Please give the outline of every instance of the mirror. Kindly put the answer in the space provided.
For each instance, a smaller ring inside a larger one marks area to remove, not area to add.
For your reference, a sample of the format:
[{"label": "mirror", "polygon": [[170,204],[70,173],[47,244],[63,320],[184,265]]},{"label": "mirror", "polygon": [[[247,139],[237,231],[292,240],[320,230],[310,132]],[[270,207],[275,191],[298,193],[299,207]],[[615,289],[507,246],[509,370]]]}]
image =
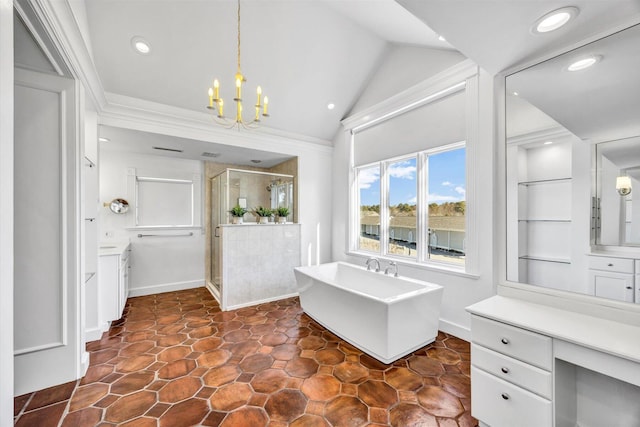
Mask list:
[{"label": "mirror", "polygon": [[111,201],[109,205],[110,210],[114,213],[119,214],[123,214],[127,212],[129,208],[129,206],[128,202],[124,199],[120,198],[116,198]]},{"label": "mirror", "polygon": [[[516,282],[634,302],[634,286],[626,284],[619,295],[598,290],[599,276],[592,273],[600,264],[594,261],[595,257],[612,256],[628,260],[630,270],[624,272],[632,282],[640,273],[640,252],[640,79],[637,71],[640,66],[640,25],[636,25],[510,75],[506,76],[506,146],[507,280]],[[606,286],[617,286],[610,275]],[[635,289],[635,300],[640,302],[640,289]]]},{"label": "mirror", "polygon": [[618,246],[640,246],[640,137],[639,137],[596,144],[596,173],[597,191],[596,206],[598,210],[596,232],[596,242],[601,245]]}]

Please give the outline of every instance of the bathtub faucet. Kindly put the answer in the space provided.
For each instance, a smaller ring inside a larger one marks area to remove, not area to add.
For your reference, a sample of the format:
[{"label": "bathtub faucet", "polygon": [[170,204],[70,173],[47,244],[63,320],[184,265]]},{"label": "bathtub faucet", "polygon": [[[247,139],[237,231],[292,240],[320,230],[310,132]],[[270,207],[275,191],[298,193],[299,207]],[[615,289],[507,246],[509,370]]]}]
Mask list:
[{"label": "bathtub faucet", "polygon": [[390,273],[390,271],[392,268],[393,266],[394,272],[394,277],[398,277],[398,267],[396,262],[390,262],[388,267],[385,269],[384,274],[386,275]]},{"label": "bathtub faucet", "polygon": [[378,259],[374,257],[370,257],[372,258],[368,258],[366,262],[367,270],[368,271],[372,270],[371,269],[371,263],[374,262],[375,262],[376,266],[375,272],[379,272],[380,270],[380,263]]}]

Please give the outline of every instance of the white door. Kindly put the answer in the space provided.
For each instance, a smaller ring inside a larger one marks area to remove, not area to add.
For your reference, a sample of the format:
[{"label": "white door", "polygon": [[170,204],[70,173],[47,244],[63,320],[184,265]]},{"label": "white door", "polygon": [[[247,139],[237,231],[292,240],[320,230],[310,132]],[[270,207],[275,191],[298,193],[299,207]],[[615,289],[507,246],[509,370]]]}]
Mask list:
[{"label": "white door", "polygon": [[15,69],[14,118],[14,181],[14,266],[15,270],[14,287],[14,394],[18,395],[77,379],[81,374],[80,283],[80,271],[78,251],[80,238],[79,145],[77,128],[75,80],[21,69]]}]

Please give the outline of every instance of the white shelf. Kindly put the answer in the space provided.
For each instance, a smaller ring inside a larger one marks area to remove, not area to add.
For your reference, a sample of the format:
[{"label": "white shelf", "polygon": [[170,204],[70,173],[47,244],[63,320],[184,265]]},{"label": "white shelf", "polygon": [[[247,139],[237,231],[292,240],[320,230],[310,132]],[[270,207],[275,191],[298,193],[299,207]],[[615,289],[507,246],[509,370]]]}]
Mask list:
[{"label": "white shelf", "polygon": [[519,259],[524,260],[531,261],[548,262],[564,264],[571,264],[571,263],[570,259],[560,258],[553,258],[540,256],[528,255],[523,255],[519,257]]}]

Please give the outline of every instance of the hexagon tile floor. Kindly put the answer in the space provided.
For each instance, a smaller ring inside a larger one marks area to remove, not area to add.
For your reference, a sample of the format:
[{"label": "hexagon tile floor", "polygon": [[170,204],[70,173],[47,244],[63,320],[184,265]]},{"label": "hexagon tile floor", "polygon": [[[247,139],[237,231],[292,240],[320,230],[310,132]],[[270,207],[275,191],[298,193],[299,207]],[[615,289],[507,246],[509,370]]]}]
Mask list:
[{"label": "hexagon tile floor", "polygon": [[478,423],[470,416],[470,348],[467,342],[443,333],[433,343],[390,365],[383,365],[327,331],[302,312],[297,297],[223,313],[205,288],[130,298],[123,317],[98,341],[88,343],[91,364],[83,379],[15,398],[15,426],[102,426],[179,427],[184,426],[303,427],[396,426],[473,427]]}]

